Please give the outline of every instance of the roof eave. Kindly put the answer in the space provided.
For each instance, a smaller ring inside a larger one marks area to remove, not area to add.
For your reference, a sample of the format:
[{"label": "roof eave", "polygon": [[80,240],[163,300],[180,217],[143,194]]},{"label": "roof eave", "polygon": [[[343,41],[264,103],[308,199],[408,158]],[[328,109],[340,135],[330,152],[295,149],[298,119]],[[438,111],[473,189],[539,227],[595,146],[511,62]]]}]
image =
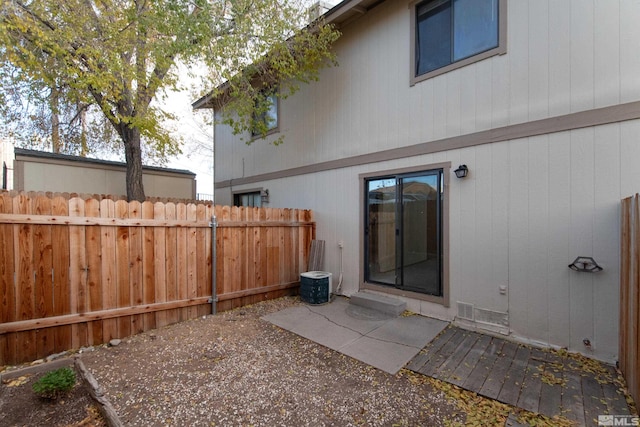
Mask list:
[{"label": "roof eave", "polygon": [[[16,147],[14,150],[14,154],[17,160],[25,160],[25,158],[55,160],[81,164],[93,164],[105,166],[109,166],[126,168],[126,163],[117,161],[107,160],[64,154],[41,151]],[[142,170],[150,170],[178,174],[196,176],[194,172],[188,170],[169,168],[154,166],[143,165]]]},{"label": "roof eave", "polygon": [[[320,17],[328,24],[332,24],[338,27],[343,25],[367,13],[372,8],[386,0],[344,0],[336,5]],[[225,82],[214,91],[208,93],[191,104],[194,110],[215,108],[214,102],[218,96],[213,93],[221,94],[225,92],[226,87],[229,83]]]}]

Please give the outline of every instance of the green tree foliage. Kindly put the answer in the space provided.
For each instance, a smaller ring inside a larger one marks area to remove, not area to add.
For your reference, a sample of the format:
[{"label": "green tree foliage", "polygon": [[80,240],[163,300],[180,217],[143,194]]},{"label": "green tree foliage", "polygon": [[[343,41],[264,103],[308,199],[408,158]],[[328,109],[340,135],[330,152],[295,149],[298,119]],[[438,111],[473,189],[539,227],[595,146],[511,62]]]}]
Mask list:
[{"label": "green tree foliage", "polygon": [[253,117],[266,89],[282,83],[288,92],[295,91],[297,83],[317,79],[319,68],[333,60],[329,45],[337,38],[337,32],[318,23],[301,31],[305,12],[292,0],[4,0],[0,9],[0,55],[3,62],[3,76],[9,76],[6,66],[18,70],[19,82],[37,90],[64,88],[65,105],[94,104],[119,136],[127,166],[127,193],[129,200],[145,200],[142,179],[142,140],[161,158],[179,152],[179,144],[161,124],[172,117],[153,102],[168,89],[180,89],[175,63],[190,64],[194,70],[205,69],[206,87],[218,87],[222,81],[228,81],[223,95],[232,100],[238,114],[228,121],[238,130],[255,128]]}]

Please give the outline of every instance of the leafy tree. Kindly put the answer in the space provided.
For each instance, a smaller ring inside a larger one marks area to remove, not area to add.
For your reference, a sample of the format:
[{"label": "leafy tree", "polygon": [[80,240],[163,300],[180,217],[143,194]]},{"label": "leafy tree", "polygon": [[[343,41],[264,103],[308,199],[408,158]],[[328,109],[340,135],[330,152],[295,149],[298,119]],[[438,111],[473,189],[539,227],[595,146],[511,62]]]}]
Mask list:
[{"label": "leafy tree", "polygon": [[130,200],[145,200],[142,179],[142,140],[161,157],[179,152],[178,143],[161,124],[171,116],[154,101],[168,89],[180,89],[176,63],[190,64],[194,72],[205,68],[204,78],[209,87],[228,81],[224,94],[234,99],[238,116],[230,120],[238,130],[255,128],[253,117],[266,88],[282,82],[291,93],[298,83],[317,78],[319,68],[333,59],[329,47],[338,35],[334,30],[319,23],[300,31],[304,12],[294,0],[3,0],[0,10],[0,53],[3,63],[20,71],[21,81],[33,88],[63,88],[71,101],[67,105],[90,98],[121,139],[127,168],[127,195]]},{"label": "leafy tree", "polygon": [[100,115],[90,98],[78,99],[65,87],[56,85],[49,87],[42,82],[25,80],[24,73],[5,64],[0,70],[0,133],[13,137],[18,146],[52,151],[58,153],[86,156],[91,154],[110,153],[118,146],[109,125],[104,127],[105,117]]}]

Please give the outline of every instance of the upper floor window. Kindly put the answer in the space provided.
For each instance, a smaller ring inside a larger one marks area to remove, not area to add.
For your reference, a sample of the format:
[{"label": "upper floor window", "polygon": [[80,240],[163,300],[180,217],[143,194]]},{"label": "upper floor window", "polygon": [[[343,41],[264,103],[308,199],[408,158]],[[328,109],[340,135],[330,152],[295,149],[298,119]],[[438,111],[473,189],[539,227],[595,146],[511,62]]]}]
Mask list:
[{"label": "upper floor window", "polygon": [[279,118],[278,97],[276,92],[265,97],[263,101],[256,103],[255,110],[256,112],[254,116],[254,127],[252,131],[252,137],[259,137],[272,132],[277,131],[279,124]]},{"label": "upper floor window", "polygon": [[488,57],[506,52],[504,37],[506,24],[503,16],[506,12],[506,0],[430,0],[418,3],[412,7],[412,20],[413,24],[412,37],[414,48],[412,70],[412,84],[417,82]]}]

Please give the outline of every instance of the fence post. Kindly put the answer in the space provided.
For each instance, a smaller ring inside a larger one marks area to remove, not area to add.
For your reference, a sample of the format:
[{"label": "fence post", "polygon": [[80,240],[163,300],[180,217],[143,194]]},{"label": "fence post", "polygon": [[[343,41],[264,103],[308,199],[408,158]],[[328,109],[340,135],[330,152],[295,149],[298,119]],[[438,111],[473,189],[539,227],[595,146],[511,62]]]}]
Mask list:
[{"label": "fence post", "polygon": [[212,258],[211,267],[211,289],[212,295],[209,301],[212,305],[212,314],[215,315],[217,311],[217,304],[218,300],[217,293],[217,279],[216,275],[217,269],[217,223],[216,217],[217,216],[213,215],[209,224],[211,228],[212,232],[211,245],[212,246],[211,251]]}]

